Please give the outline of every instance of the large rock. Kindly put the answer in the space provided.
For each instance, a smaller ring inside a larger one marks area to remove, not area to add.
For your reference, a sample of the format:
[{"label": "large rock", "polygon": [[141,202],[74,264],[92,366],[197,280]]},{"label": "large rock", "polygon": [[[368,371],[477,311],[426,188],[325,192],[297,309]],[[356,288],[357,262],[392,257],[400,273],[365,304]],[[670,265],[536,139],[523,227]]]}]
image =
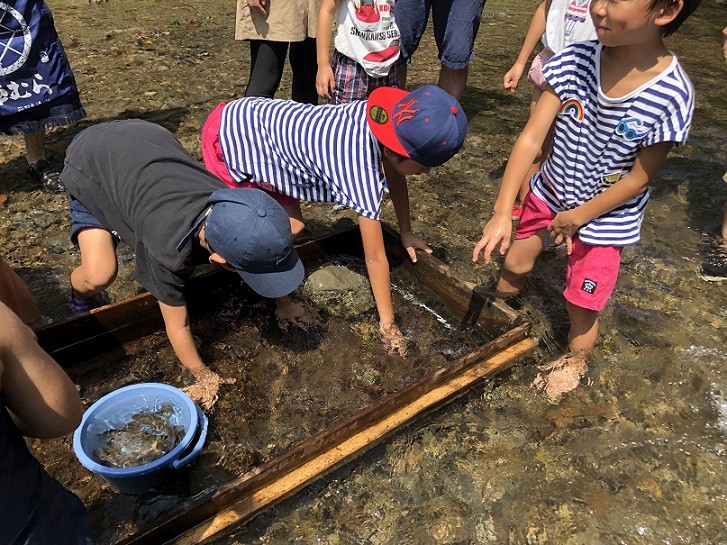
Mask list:
[{"label": "large rock", "polygon": [[362,274],[340,265],[326,265],[312,273],[308,278],[303,289],[304,294],[319,306],[325,307],[332,315],[338,315],[348,318],[352,318],[374,308],[375,304],[368,279]]}]

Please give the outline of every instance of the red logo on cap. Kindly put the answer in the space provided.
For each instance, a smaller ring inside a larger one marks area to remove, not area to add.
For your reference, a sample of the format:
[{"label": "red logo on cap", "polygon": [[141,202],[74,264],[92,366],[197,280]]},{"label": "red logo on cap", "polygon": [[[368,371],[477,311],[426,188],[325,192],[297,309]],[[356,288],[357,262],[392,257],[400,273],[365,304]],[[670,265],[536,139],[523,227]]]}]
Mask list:
[{"label": "red logo on cap", "polygon": [[395,125],[399,125],[401,122],[409,120],[413,118],[418,111],[418,109],[413,109],[413,105],[418,101],[415,99],[410,99],[400,107],[400,109],[396,112],[393,115],[395,119]]}]

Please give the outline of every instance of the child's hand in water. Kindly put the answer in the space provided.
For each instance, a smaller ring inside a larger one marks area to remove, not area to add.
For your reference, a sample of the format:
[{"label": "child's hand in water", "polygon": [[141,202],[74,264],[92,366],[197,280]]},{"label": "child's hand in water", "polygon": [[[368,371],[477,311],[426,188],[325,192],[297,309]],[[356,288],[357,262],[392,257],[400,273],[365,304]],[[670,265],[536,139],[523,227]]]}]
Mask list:
[{"label": "child's hand in water", "polygon": [[380,323],[380,333],[383,344],[389,355],[398,355],[405,358],[407,354],[407,340],[393,321],[390,322]]},{"label": "child's hand in water", "polygon": [[205,366],[197,369],[189,369],[197,381],[181,390],[188,394],[193,401],[199,404],[204,411],[211,412],[215,403],[218,399],[218,393],[221,385],[232,384],[237,380],[233,378],[223,378]]},{"label": "child's hand in water", "polygon": [[291,326],[297,326],[304,330],[321,325],[321,319],[316,309],[301,301],[294,301],[289,297],[286,296],[276,299],[276,309],[275,313],[278,320],[278,326],[282,329],[286,329]]}]

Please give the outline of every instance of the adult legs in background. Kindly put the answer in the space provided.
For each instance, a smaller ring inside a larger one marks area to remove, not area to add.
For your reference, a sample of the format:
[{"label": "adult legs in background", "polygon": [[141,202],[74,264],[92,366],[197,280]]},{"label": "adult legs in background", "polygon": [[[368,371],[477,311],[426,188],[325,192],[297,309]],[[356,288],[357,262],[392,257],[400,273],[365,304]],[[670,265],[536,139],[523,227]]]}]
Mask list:
[{"label": "adult legs in background", "polygon": [[279,86],[283,71],[288,47],[288,42],[276,42],[260,40],[250,40],[251,67],[248,84],[245,93],[245,97],[256,96],[273,98]]},{"label": "adult legs in background", "polygon": [[250,40],[251,66],[249,79],[245,94],[246,97],[255,96],[273,98],[278,89],[283,72],[287,55],[288,55],[292,72],[292,83],[291,98],[297,102],[317,104],[318,100],[315,84],[317,66],[316,59],[315,38],[308,38],[303,41],[290,43],[258,40]]},{"label": "adult legs in background", "polygon": [[316,43],[315,38],[310,37],[300,42],[292,42],[290,45],[289,56],[289,60],[292,72],[292,89],[291,96],[292,100],[303,103],[318,104],[318,97],[315,84],[317,70]]},{"label": "adult legs in background", "polygon": [[32,165],[42,160],[46,160],[45,143],[45,130],[41,130],[41,131],[23,134],[26,148],[26,158],[29,165]]},{"label": "adult legs in background", "polygon": [[[428,0],[398,0],[396,8],[397,23],[401,33],[401,48],[404,61],[409,62],[421,39],[431,9],[435,37],[438,49],[441,66],[438,85],[459,100],[463,96],[468,74],[468,63],[473,59],[473,46],[479,27],[485,0],[439,0],[435,2]],[[405,88],[407,73],[406,66],[401,66],[398,72],[400,84]]]}]

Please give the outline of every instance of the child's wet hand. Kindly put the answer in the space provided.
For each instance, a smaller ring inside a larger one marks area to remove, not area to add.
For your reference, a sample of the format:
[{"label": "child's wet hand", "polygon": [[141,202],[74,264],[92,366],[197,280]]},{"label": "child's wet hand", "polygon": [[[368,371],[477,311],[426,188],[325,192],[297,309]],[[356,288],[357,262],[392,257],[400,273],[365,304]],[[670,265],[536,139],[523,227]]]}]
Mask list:
[{"label": "child's wet hand", "polygon": [[380,334],[384,347],[389,355],[398,355],[402,357],[406,357],[408,350],[408,344],[407,340],[393,321],[391,322],[380,323]]},{"label": "child's wet hand", "polygon": [[581,225],[581,223],[577,216],[575,210],[567,210],[569,211],[559,212],[552,221],[547,228],[550,235],[556,243],[567,243],[567,239],[572,239],[576,234]]},{"label": "child's wet hand", "polygon": [[477,262],[481,253],[485,264],[489,264],[493,250],[500,244],[500,254],[504,255],[509,248],[512,229],[511,219],[503,215],[494,215],[483,229],[483,235],[474,248],[472,256],[472,261]]},{"label": "child's wet hand", "polygon": [[407,251],[410,258],[413,263],[417,262],[416,254],[416,250],[422,250],[431,254],[432,250],[423,239],[415,235],[410,231],[401,233],[402,244]]},{"label": "child's wet hand", "polygon": [[281,298],[276,301],[276,315],[279,327],[284,330],[292,326],[300,327],[301,329],[306,330],[310,328],[319,326],[322,322],[321,318],[316,309],[303,301],[294,301],[289,298]]},{"label": "child's wet hand", "polygon": [[202,409],[207,412],[211,412],[217,400],[220,386],[235,383],[236,379],[222,377],[206,367],[195,369],[190,369],[190,371],[196,379],[196,382],[181,389],[195,402],[199,404]]}]

